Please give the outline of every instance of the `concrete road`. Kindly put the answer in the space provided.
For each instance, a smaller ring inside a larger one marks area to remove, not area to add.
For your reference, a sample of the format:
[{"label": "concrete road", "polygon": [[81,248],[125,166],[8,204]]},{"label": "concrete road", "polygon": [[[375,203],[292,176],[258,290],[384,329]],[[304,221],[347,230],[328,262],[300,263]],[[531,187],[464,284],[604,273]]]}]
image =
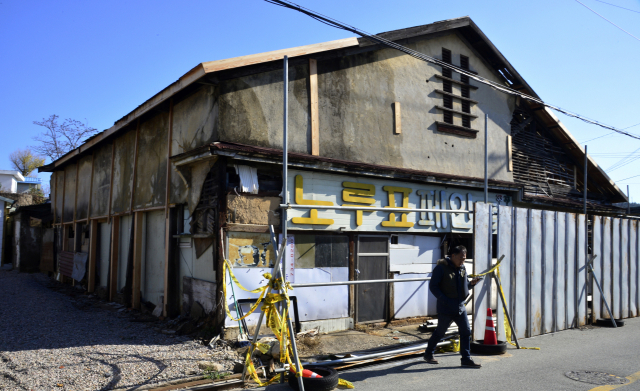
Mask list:
[{"label": "concrete road", "polygon": [[[521,340],[521,346],[540,347],[540,351],[509,348],[506,355],[498,356],[474,356],[474,360],[484,366],[480,369],[460,368],[460,354],[444,354],[436,355],[440,365],[430,365],[423,362],[421,357],[341,372],[340,377],[352,382],[357,390],[377,391],[388,390],[454,390],[461,389],[477,391],[490,390],[595,390],[600,391],[616,389],[621,391],[640,390],[640,318],[625,320],[625,326],[617,329],[605,328],[595,328],[569,330],[547,335]],[[629,383],[621,386],[604,387],[572,380],[565,376],[565,372],[582,370],[597,371],[629,378]],[[269,391],[290,390],[287,385],[272,385],[265,389]]]}]

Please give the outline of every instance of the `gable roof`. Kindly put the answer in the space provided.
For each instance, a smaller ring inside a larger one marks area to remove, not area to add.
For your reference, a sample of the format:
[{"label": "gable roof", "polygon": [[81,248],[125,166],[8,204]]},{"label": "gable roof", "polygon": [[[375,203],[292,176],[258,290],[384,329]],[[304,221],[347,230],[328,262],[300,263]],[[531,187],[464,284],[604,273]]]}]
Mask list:
[{"label": "gable roof", "polygon": [[[177,94],[201,82],[207,82],[209,76],[221,72],[279,61],[286,55],[290,58],[303,57],[313,54],[326,56],[341,55],[343,50],[369,47],[376,48],[380,46],[364,38],[353,37],[339,40],[220,60],[200,63],[175,82],[171,84],[115,123],[112,127],[88,139],[84,144],[48,165],[39,168],[40,172],[50,172],[61,166],[112,136],[161,105]],[[536,93],[479,28],[469,17],[465,16],[424,25],[385,32],[377,35],[389,40],[396,41],[450,31],[459,33],[487,64],[497,71],[510,87],[523,93],[541,99]],[[584,150],[577,141],[549,108],[532,103],[531,108],[535,114],[559,141],[581,168],[584,159]],[[588,171],[589,179],[608,191],[613,202],[624,202],[628,201],[626,196],[592,158],[588,156]]]}]

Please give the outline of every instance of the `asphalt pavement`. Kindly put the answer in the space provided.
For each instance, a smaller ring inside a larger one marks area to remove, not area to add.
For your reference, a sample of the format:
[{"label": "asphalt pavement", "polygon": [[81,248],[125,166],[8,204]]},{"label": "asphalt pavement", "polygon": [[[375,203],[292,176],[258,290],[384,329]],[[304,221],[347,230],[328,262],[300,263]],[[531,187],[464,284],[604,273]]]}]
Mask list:
[{"label": "asphalt pavement", "polygon": [[[413,358],[340,372],[340,377],[353,383],[356,390],[378,391],[397,390],[407,391],[416,390],[456,390],[461,389],[477,391],[490,390],[595,390],[600,391],[617,389],[621,391],[640,390],[640,318],[625,319],[625,326],[616,329],[595,327],[575,329],[520,340],[521,346],[538,347],[542,350],[530,350],[509,348],[506,354],[498,356],[473,356],[474,360],[482,364],[482,369],[460,368],[460,354],[450,353],[435,355],[441,364],[435,365],[426,364],[421,358]],[[585,371],[600,372],[629,379],[626,385],[604,387],[570,379],[564,374],[571,371]],[[279,384],[260,389],[271,391],[290,390],[289,386]]]}]

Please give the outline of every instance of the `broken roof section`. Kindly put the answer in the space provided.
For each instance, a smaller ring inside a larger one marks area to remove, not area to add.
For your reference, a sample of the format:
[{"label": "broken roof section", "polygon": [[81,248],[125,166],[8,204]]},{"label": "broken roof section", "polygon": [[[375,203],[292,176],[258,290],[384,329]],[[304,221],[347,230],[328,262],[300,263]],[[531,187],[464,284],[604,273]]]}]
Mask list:
[{"label": "broken roof section", "polygon": [[[179,79],[139,106],[134,110],[116,122],[114,126],[90,138],[81,146],[48,165],[41,167],[39,171],[50,172],[92,148],[166,102],[171,98],[202,82],[209,83],[211,76],[220,72],[271,63],[276,67],[285,55],[291,58],[308,56],[314,54],[327,58],[344,55],[346,50],[380,46],[362,38],[350,38],[245,56],[202,63],[193,68]],[[403,41],[418,37],[450,31],[459,33],[487,64],[491,66],[509,87],[536,98],[540,98],[487,37],[468,16],[425,25],[385,32],[377,35],[392,41]],[[584,160],[584,150],[568,130],[549,109],[532,103],[531,108],[539,119],[545,124],[573,158],[580,162]],[[592,158],[588,158],[588,173],[590,178],[609,192],[613,202],[627,202],[627,197]]]}]

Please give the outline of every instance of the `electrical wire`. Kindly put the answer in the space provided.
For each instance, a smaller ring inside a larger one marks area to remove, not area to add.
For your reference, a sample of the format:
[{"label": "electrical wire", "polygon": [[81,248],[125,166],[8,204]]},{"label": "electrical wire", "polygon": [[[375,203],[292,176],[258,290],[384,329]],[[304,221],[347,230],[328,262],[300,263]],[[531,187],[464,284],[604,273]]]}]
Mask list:
[{"label": "electrical wire", "polygon": [[640,38],[637,37],[625,30],[608,19],[598,13],[583,3],[578,0],[574,0],[579,3],[600,17],[616,27],[632,37],[639,41],[640,41]]},{"label": "electrical wire", "polygon": [[[579,143],[584,144],[591,141],[605,137],[613,134],[617,132],[611,132],[604,135],[593,138],[585,141],[582,141]],[[634,127],[640,125],[640,123],[637,123],[637,124],[624,128],[621,130],[626,130]]]},{"label": "electrical wire", "polygon": [[636,177],[640,177],[640,173],[639,175],[637,175],[626,178],[619,180],[615,181],[617,182],[621,182],[624,181],[628,179],[631,179]]},{"label": "electrical wire", "polygon": [[[498,91],[508,94],[513,95],[580,120],[627,136],[636,139],[640,140],[640,136],[635,135],[614,127],[547,103],[538,98],[523,93],[511,88],[492,81],[451,64],[408,48],[378,36],[370,34],[353,26],[345,24],[327,16],[320,14],[287,0],[263,0],[269,3],[300,12],[329,26],[348,31],[361,36],[374,43],[389,47],[405,53],[415,58],[456,72],[478,82],[489,86]],[[503,74],[508,83],[513,84],[507,77]]]},{"label": "electrical wire", "polygon": [[599,0],[596,0],[596,1],[616,7],[633,12],[638,13],[640,13],[640,11],[638,11],[630,9],[613,4]]}]

